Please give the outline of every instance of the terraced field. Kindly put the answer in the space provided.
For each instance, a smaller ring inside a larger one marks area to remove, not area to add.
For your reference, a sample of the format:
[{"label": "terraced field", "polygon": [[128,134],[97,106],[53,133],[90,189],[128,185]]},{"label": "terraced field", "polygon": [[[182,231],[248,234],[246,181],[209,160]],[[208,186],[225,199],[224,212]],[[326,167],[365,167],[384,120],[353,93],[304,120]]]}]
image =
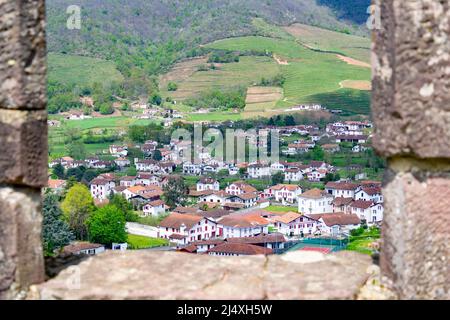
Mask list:
[{"label": "terraced field", "polygon": [[367,114],[368,106],[365,99],[357,99],[354,101],[349,101],[354,96],[359,96],[359,93],[349,94],[349,92],[341,88],[340,83],[345,80],[362,81],[368,81],[370,78],[370,69],[360,66],[352,65],[339,59],[336,54],[314,51],[292,41],[286,40],[261,37],[242,37],[217,41],[207,46],[218,49],[239,50],[243,51],[247,50],[268,51],[273,52],[278,58],[287,61],[287,64],[278,65],[286,79],[283,87],[284,91],[284,98],[278,101],[276,105],[277,109],[287,108],[294,105],[305,103],[320,103],[328,107],[328,101],[321,99],[316,99],[319,95],[327,94],[331,95],[337,99],[329,103],[338,109],[340,105],[339,97],[343,97],[342,103],[344,107],[349,107],[348,103],[352,104],[352,108],[356,110],[360,109],[362,113]]},{"label": "terraced field", "polygon": [[250,118],[260,116],[265,116],[270,115],[271,111],[272,110],[276,109],[276,105],[279,100],[283,98],[283,89],[279,87],[260,87],[256,86],[254,87],[249,87],[247,91],[246,104],[243,115],[246,118]]},{"label": "terraced field", "polygon": [[[169,96],[173,99],[181,101],[190,98],[196,97],[202,92],[215,89],[226,90],[242,86],[247,87],[259,82],[263,77],[268,78],[275,76],[280,72],[280,68],[272,58],[268,57],[245,56],[240,58],[238,63],[215,64],[217,69],[205,71],[198,71],[198,67],[205,64],[206,59],[200,59],[182,62],[174,67],[172,71],[162,77],[160,87],[164,96]],[[178,87],[177,91],[169,92],[167,89],[167,83],[171,81],[177,83]]]}]

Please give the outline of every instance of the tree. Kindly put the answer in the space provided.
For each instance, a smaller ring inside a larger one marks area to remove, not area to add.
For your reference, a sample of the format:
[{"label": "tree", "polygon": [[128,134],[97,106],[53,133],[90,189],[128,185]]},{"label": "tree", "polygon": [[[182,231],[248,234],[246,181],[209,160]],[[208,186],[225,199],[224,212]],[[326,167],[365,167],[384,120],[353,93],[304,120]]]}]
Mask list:
[{"label": "tree", "polygon": [[173,209],[178,206],[183,206],[186,201],[186,197],[188,189],[184,182],[183,178],[179,177],[170,177],[168,182],[163,188],[165,201],[168,206]]},{"label": "tree", "polygon": [[160,150],[156,149],[153,154],[152,158],[154,159],[152,160],[161,161],[162,159],[162,155]]},{"label": "tree", "polygon": [[86,222],[89,217],[95,208],[91,195],[88,188],[84,185],[77,183],[68,191],[66,197],[61,206],[64,216],[70,227],[73,231],[78,239],[83,240],[87,240],[87,229]]},{"label": "tree", "polygon": [[126,222],[124,214],[115,205],[108,205],[95,211],[88,220],[87,222],[89,233],[89,240],[93,242],[99,243],[110,246],[113,243],[123,243],[127,241],[127,235],[125,227]]},{"label": "tree", "polygon": [[108,104],[105,103],[105,104],[100,105],[99,112],[103,115],[109,115],[114,113],[114,109],[112,105]]},{"label": "tree", "polygon": [[60,179],[64,179],[65,175],[65,171],[64,167],[60,164],[58,162],[53,168],[53,174],[54,174]]},{"label": "tree", "polygon": [[81,181],[86,170],[85,167],[82,166],[82,167],[71,168],[67,170],[66,178],[74,177],[77,182],[79,182]]},{"label": "tree", "polygon": [[311,156],[312,160],[319,161],[323,161],[325,156],[325,154],[321,146],[317,145],[316,145],[312,151],[312,152]]},{"label": "tree", "polygon": [[178,85],[174,82],[169,82],[167,88],[168,91],[176,91],[178,89]]},{"label": "tree", "polygon": [[272,184],[275,185],[280,184],[284,182],[284,173],[280,171],[276,172],[273,176],[272,174]]},{"label": "tree", "polygon": [[85,158],[86,156],[86,152],[85,147],[81,140],[74,140],[76,141],[68,142],[66,145],[66,150],[69,156],[75,159],[80,160]]},{"label": "tree", "polygon": [[126,221],[131,222],[137,222],[139,219],[138,215],[133,212],[133,208],[132,204],[127,201],[126,198],[119,194],[114,194],[110,199],[110,204],[116,207],[124,214],[125,218]]},{"label": "tree", "polygon": [[284,121],[286,126],[292,126],[296,125],[296,123],[294,117],[291,115],[289,115],[285,117]]},{"label": "tree", "polygon": [[162,101],[162,97],[159,94],[155,93],[153,93],[149,99],[149,103],[151,104],[160,106],[161,105],[163,100]]},{"label": "tree", "polygon": [[61,219],[63,214],[59,205],[58,196],[53,194],[49,194],[44,197],[43,204],[43,220],[42,227],[43,247],[45,256],[52,255],[54,251],[68,245],[75,238],[67,223]]}]

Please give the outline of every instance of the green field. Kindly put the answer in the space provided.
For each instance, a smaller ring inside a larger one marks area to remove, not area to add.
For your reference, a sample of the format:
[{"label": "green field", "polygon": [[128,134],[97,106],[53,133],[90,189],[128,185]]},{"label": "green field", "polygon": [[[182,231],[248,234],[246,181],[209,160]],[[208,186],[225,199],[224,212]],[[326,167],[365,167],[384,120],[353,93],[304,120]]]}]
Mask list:
[{"label": "green field", "polygon": [[303,44],[315,49],[325,51],[333,51],[358,60],[369,63],[370,61],[370,39],[324,29],[312,26],[301,24],[295,24],[282,29],[297,39]]},{"label": "green field", "polygon": [[89,84],[91,85],[96,82],[102,84],[114,82],[121,82],[123,78],[122,74],[117,70],[113,62],[92,58],[79,56],[60,54],[48,53],[48,77],[50,81],[57,81],[61,83],[81,85],[80,86]]},{"label": "green field", "polygon": [[276,206],[272,205],[264,209],[265,211],[277,213],[298,212],[298,208],[297,207],[281,206]]},{"label": "green field", "polygon": [[159,238],[151,238],[143,236],[135,235],[128,234],[128,241],[129,248],[135,250],[152,248],[156,247],[165,246],[169,244],[167,240]]},{"label": "green field", "polygon": [[240,113],[218,112],[212,112],[208,113],[200,114],[191,113],[187,114],[185,118],[188,121],[195,122],[199,122],[206,121],[204,122],[212,121],[210,122],[217,121],[237,121],[242,119],[242,115]]},{"label": "green field", "polygon": [[288,65],[279,65],[286,78],[286,81],[283,87],[284,91],[284,99],[278,102],[277,107],[287,107],[303,103],[319,103],[328,104],[327,96],[319,96],[317,95],[331,94],[334,100],[331,103],[333,107],[340,107],[341,104],[350,105],[360,113],[364,114],[368,114],[368,100],[360,97],[360,91],[351,89],[340,89],[340,82],[346,80],[370,80],[370,69],[351,65],[337,58],[335,54],[318,52],[308,49],[293,41],[261,37],[242,37],[236,38],[221,40],[208,45],[209,48],[248,51],[248,50],[267,51],[272,52],[283,59],[287,60]]}]

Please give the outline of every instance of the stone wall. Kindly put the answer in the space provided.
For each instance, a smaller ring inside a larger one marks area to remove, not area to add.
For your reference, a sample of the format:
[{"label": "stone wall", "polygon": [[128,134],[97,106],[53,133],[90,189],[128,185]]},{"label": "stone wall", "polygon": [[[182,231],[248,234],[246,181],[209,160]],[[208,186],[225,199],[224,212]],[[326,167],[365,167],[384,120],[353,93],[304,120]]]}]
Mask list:
[{"label": "stone wall", "polygon": [[40,189],[47,183],[47,150],[46,79],[44,17],[44,0],[15,1],[9,0],[0,0],[0,177],[0,299],[12,299],[22,297],[31,284],[43,282],[44,277],[41,238],[41,206]]},{"label": "stone wall", "polygon": [[382,272],[393,280],[394,285],[401,298],[450,299],[450,265],[450,117],[450,5],[449,1],[427,0],[376,0],[375,4],[381,7],[381,29],[373,32],[373,86],[372,107],[376,130],[374,145],[378,153],[388,158],[389,167],[384,180],[385,216],[383,227],[383,244],[381,260]]}]

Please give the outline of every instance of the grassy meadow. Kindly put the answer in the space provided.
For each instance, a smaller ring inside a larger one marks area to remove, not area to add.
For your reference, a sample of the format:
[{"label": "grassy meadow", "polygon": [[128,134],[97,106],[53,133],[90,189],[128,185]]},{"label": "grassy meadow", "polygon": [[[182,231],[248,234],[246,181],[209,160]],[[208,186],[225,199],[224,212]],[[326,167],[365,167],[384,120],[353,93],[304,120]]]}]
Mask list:
[{"label": "grassy meadow", "polygon": [[119,82],[123,81],[123,76],[116,68],[115,64],[112,62],[94,58],[79,56],[62,54],[48,53],[48,75],[50,81],[57,81],[61,83],[82,85],[97,83],[103,84],[106,82]]}]

